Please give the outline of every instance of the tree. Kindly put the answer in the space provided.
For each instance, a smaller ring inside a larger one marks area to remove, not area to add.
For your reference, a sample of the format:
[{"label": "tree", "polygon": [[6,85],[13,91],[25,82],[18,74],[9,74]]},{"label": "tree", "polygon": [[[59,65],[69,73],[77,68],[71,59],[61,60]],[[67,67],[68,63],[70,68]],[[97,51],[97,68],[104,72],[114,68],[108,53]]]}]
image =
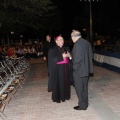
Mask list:
[{"label": "tree", "polygon": [[1,31],[7,33],[11,31],[11,30],[14,31],[19,32],[24,31],[27,26],[27,28],[29,27],[36,30],[42,29],[49,24],[48,18],[55,15],[57,13],[53,12],[56,8],[56,6],[49,0],[22,0],[24,1],[18,0],[1,0],[0,3],[0,27]]}]

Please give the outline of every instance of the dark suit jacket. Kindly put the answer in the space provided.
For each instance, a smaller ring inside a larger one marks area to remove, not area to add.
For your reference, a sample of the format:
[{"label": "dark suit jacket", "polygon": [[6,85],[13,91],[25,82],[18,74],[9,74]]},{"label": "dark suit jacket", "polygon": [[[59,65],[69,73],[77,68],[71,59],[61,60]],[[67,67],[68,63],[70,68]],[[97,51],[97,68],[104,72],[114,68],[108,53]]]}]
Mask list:
[{"label": "dark suit jacket", "polygon": [[90,73],[93,73],[93,63],[92,61],[93,57],[92,48],[89,42],[86,40],[82,38],[79,38],[77,42],[75,43],[72,51],[72,55],[73,69],[74,72],[78,72],[78,73],[80,76],[81,77],[89,76]]}]

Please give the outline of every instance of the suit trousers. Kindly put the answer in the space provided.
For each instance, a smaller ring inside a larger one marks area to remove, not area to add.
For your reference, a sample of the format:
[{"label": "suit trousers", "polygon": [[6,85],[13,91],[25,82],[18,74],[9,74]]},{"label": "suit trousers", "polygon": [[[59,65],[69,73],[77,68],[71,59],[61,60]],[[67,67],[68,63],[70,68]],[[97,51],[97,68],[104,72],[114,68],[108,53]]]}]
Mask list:
[{"label": "suit trousers", "polygon": [[86,77],[80,77],[80,76],[76,70],[74,73],[73,71],[73,76],[75,84],[75,88],[78,99],[78,106],[83,109],[87,108],[88,106],[88,83],[89,77],[88,76]]}]

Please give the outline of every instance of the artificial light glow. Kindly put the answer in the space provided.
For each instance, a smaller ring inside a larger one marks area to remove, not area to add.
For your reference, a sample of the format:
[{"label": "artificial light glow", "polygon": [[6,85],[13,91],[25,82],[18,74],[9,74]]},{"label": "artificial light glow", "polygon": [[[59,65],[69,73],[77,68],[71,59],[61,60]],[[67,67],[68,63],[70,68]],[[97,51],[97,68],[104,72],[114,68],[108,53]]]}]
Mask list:
[{"label": "artificial light glow", "polygon": [[13,30],[11,33],[12,34],[14,34]]},{"label": "artificial light glow", "polygon": [[23,37],[23,35],[22,35],[19,37]]}]

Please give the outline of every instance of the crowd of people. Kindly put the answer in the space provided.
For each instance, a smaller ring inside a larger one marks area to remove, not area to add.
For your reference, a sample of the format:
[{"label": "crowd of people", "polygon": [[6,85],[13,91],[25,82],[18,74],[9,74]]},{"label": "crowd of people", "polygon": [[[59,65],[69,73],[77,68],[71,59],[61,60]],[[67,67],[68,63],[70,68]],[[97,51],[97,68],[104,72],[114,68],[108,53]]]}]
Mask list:
[{"label": "crowd of people", "polygon": [[[27,59],[33,59],[41,57],[43,57],[44,60],[46,60],[48,55],[48,51],[51,47],[55,45],[55,44],[54,40],[52,40],[50,35],[48,34],[45,39],[47,40],[44,41],[36,44],[34,43],[35,44],[21,45],[14,45],[4,46],[0,46],[0,61],[4,60],[6,56],[7,57],[19,57],[23,56]],[[67,44],[64,46],[70,47],[71,47],[71,46]],[[66,43],[68,43],[67,41]],[[71,48],[70,49],[71,51]]]},{"label": "crowd of people", "polygon": [[16,45],[12,46],[6,46],[0,47],[0,61],[4,60],[6,57],[22,57],[23,56],[27,59],[32,59],[37,58],[42,56],[43,52],[43,47],[40,43],[40,45],[18,45],[14,46]]},{"label": "crowd of people", "polygon": [[115,41],[116,40],[110,41],[111,40],[108,41],[104,39],[100,39],[96,41],[93,43],[93,46],[94,50],[108,51],[113,52],[120,52],[120,40],[119,39]]}]

